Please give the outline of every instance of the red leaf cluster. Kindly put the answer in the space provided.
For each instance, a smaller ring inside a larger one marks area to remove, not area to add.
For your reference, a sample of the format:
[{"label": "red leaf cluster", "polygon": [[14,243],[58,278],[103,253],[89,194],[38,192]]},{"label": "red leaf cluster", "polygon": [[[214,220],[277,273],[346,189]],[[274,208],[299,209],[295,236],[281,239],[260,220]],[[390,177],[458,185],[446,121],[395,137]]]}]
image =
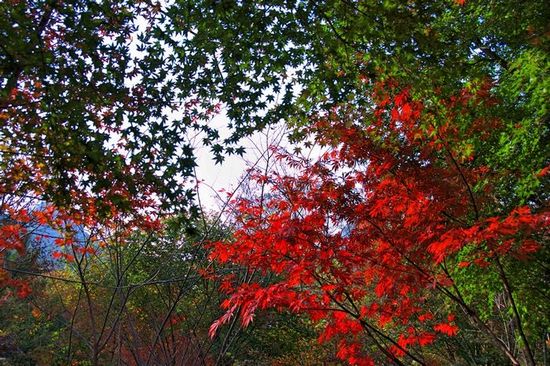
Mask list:
[{"label": "red leaf cluster", "polygon": [[[362,337],[385,340],[378,350],[388,358],[414,357],[407,349],[429,345],[439,336],[455,336],[459,330],[452,317],[445,319],[446,314],[426,312],[424,306],[434,291],[443,291],[455,285],[448,268],[466,270],[471,266],[491,266],[500,255],[524,259],[540,248],[536,238],[549,223],[550,217],[546,211],[532,212],[529,207],[519,207],[496,215],[490,214],[491,190],[478,193],[472,189],[480,180],[492,178],[488,168],[476,165],[473,153],[463,144],[472,136],[485,136],[498,126],[498,120],[477,118],[464,129],[453,123],[471,105],[491,105],[495,103],[489,92],[492,83],[486,81],[473,92],[465,89],[460,95],[440,102],[447,107],[447,122],[438,125],[429,111],[405,89],[388,80],[376,85],[373,100],[377,103],[374,110],[366,112],[344,107],[336,108],[332,114],[315,118],[311,131],[322,145],[330,147],[329,151],[313,162],[301,159],[280,150],[276,154],[295,174],[282,175],[274,173],[257,181],[270,187],[270,196],[236,201],[237,229],[233,241],[214,243],[211,258],[220,262],[241,265],[259,273],[276,273],[276,280],[269,285],[249,284],[234,287],[227,305],[228,312],[211,328],[211,334],[238,311],[245,325],[251,321],[255,311],[269,307],[284,308],[309,314],[314,321],[323,320],[324,329],[319,339],[324,342],[339,336],[347,341],[340,343],[338,356],[352,364],[362,364]],[[394,340],[384,333],[386,329],[405,329]]]}]

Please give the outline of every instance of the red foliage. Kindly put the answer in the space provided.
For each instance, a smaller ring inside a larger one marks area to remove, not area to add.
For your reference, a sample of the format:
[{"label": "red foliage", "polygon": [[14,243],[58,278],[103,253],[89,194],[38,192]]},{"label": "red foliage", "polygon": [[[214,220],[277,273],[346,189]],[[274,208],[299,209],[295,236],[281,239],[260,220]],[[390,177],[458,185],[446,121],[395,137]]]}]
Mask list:
[{"label": "red foliage", "polygon": [[[23,256],[31,242],[50,241],[60,248],[52,254],[53,259],[59,260],[72,261],[76,258],[88,255],[94,255],[99,248],[104,247],[105,243],[94,238],[110,236],[101,234],[106,233],[115,228],[124,228],[123,234],[128,234],[137,229],[149,232],[160,230],[161,222],[156,212],[157,203],[153,198],[155,193],[146,189],[138,195],[132,194],[120,184],[115,183],[101,192],[91,192],[84,189],[70,191],[71,204],[67,206],[59,206],[45,202],[44,197],[49,188],[48,166],[37,163],[26,157],[22,157],[9,162],[3,171],[3,175],[0,181],[0,264],[0,291],[7,290],[7,295],[16,294],[21,297],[30,294],[30,288],[26,279],[13,279],[13,274],[18,273],[12,262],[6,256],[15,250],[19,256]],[[111,198],[115,196],[123,198],[127,204],[126,209],[119,209]],[[86,171],[70,171],[76,176],[84,176]],[[128,167],[128,174],[134,168]]]},{"label": "red foliage", "polygon": [[458,327],[455,325],[447,323],[441,323],[437,324],[433,327],[435,331],[451,336],[456,335],[458,332]]},{"label": "red foliage", "polygon": [[[269,307],[282,308],[309,314],[314,321],[324,320],[320,342],[342,337],[337,355],[351,364],[371,364],[361,347],[363,337],[382,340],[378,350],[388,358],[414,357],[406,349],[430,345],[439,336],[454,336],[459,329],[446,314],[426,312],[423,307],[433,290],[443,291],[454,285],[445,268],[490,265],[496,255],[524,257],[538,249],[534,234],[550,223],[548,212],[534,213],[526,206],[498,216],[483,217],[482,213],[491,193],[474,194],[470,188],[482,179],[490,177],[486,168],[474,165],[472,155],[462,153],[460,142],[466,137],[495,128],[498,122],[477,120],[464,132],[451,122],[461,113],[455,107],[473,104],[494,103],[487,93],[464,93],[443,103],[448,105],[448,122],[440,126],[431,123],[432,116],[423,110],[422,103],[413,99],[407,90],[400,90],[390,82],[376,86],[373,98],[378,107],[367,117],[368,124],[352,123],[358,116],[342,108],[312,124],[319,143],[332,148],[316,162],[302,160],[279,150],[276,155],[294,171],[295,175],[270,174],[271,196],[233,202],[239,213],[234,241],[213,243],[212,259],[248,267],[252,271],[278,274],[272,284],[224,285],[224,290],[231,290],[231,298],[224,304],[228,312],[211,327],[211,335],[232,317],[240,314],[245,325],[251,321],[255,311]],[[384,329],[402,330],[396,340],[385,335]],[[468,257],[457,260],[454,256],[468,245]]]}]

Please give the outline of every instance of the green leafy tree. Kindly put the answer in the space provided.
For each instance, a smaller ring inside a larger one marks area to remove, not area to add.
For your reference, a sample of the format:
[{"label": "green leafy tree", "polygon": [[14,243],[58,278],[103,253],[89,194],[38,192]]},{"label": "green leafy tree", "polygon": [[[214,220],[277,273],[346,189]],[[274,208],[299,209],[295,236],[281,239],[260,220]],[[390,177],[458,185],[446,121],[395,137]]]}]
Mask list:
[{"label": "green leafy tree", "polygon": [[[98,194],[117,181],[133,195],[150,186],[170,204],[186,202],[192,196],[177,180],[191,175],[195,155],[184,137],[189,128],[201,130],[219,162],[225,152],[243,152],[237,141],[243,136],[271,122],[282,120],[298,125],[307,124],[307,115],[327,110],[343,102],[365,107],[371,103],[365,90],[373,90],[369,80],[395,79],[410,86],[414,95],[432,102],[437,110],[435,92],[447,98],[471,83],[477,84],[487,78],[494,80],[493,89],[503,99],[500,115],[521,123],[523,128],[513,132],[515,137],[493,154],[500,164],[511,164],[518,151],[528,149],[524,142],[534,140],[548,120],[548,37],[547,20],[550,12],[545,1],[529,1],[520,10],[515,1],[358,1],[344,0],[305,1],[177,1],[165,3],[121,1],[101,2],[14,1],[2,5],[0,30],[5,41],[0,49],[2,100],[2,162],[4,171],[27,156],[26,163],[46,177],[44,193],[62,202],[70,199],[70,189],[87,187]],[[221,108],[226,112],[233,133],[225,140],[206,122]],[[525,180],[518,186],[518,200],[534,189],[532,180]],[[123,145],[119,150],[108,147],[111,133],[117,133]],[[108,197],[123,206],[124,198],[112,192]],[[28,172],[29,183],[35,182],[38,172]],[[541,140],[532,150],[545,146]]]}]

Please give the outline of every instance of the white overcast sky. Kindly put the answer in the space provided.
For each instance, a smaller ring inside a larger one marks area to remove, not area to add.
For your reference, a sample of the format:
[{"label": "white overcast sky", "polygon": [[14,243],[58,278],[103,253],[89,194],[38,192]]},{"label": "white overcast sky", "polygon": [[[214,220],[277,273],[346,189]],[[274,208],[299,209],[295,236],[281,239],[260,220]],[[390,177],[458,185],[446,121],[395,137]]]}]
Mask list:
[{"label": "white overcast sky", "polygon": [[[289,147],[289,143],[284,136],[284,125],[270,127],[241,140],[238,145],[246,147],[245,156],[226,156],[224,161],[220,164],[215,164],[211,150],[202,144],[203,134],[196,135],[196,131],[189,131],[187,138],[194,149],[197,164],[196,171],[196,177],[200,182],[198,192],[201,206],[207,211],[217,211],[224,205],[220,198],[227,200],[226,192],[219,193],[220,189],[229,192],[238,191],[238,186],[248,167],[257,163],[270,145]],[[227,127],[229,122],[222,108],[221,113],[208,122],[209,126],[217,129],[220,135],[220,141],[229,136],[231,132]],[[136,21],[137,29],[130,45],[130,52],[136,57],[144,57],[141,53],[137,51],[137,33],[146,32],[147,22],[143,17],[138,17]],[[127,81],[128,85],[139,84],[139,80]],[[165,6],[171,1],[165,0],[160,2]],[[289,76],[293,73],[291,69]]]},{"label": "white overcast sky", "polygon": [[[198,192],[201,205],[206,211],[220,209],[227,197],[227,192],[234,192],[238,193],[241,180],[246,180],[246,170],[251,166],[257,164],[261,167],[266,164],[263,159],[270,145],[283,146],[288,146],[288,142],[285,137],[284,126],[280,125],[267,128],[241,140],[239,144],[246,148],[244,156],[233,155],[226,156],[224,161],[220,164],[215,163],[212,152],[206,147],[200,144],[201,138],[197,139],[198,143],[194,144],[197,165],[196,170],[197,179],[201,181]],[[218,129],[222,138],[229,136],[228,120],[222,111],[209,125]]]}]

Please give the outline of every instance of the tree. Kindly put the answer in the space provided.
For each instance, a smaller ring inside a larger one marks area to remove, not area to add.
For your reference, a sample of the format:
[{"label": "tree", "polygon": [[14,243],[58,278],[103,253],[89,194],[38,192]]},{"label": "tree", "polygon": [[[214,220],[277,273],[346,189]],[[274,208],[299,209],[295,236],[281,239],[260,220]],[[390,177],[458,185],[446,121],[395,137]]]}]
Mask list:
[{"label": "tree", "polygon": [[[192,148],[185,138],[186,130],[210,120],[216,109],[212,105],[193,120],[179,123],[169,116],[181,111],[188,118],[192,107],[186,90],[172,90],[170,70],[162,63],[144,65],[154,54],[142,57],[136,49],[144,46],[136,40],[149,32],[138,24],[151,26],[158,20],[161,4],[152,2],[112,1],[13,1],[0,5],[0,33],[4,41],[0,49],[0,166],[3,172],[2,184],[9,188],[16,186],[19,195],[38,195],[41,199],[60,207],[79,205],[82,196],[96,198],[98,207],[107,200],[120,209],[129,209],[128,195],[137,196],[154,193],[165,208],[173,211],[188,209],[193,192],[181,183],[191,176],[195,165]],[[212,132],[205,140],[216,140]]]},{"label": "tree", "polygon": [[279,359],[281,364],[291,364],[294,359],[321,359],[326,352],[321,345],[314,348],[317,352],[308,354],[299,348],[298,341],[308,345],[315,341],[308,319],[299,319],[293,314],[272,313],[245,330],[238,322],[214,339],[209,338],[209,325],[223,313],[219,306],[228,297],[220,288],[219,276],[230,273],[244,281],[248,278],[246,269],[209,264],[205,240],[221,240],[230,233],[229,228],[219,223],[219,218],[207,219],[189,228],[187,220],[175,217],[164,221],[164,228],[151,231],[128,230],[126,223],[101,232],[93,231],[83,239],[90,243],[85,255],[67,245],[58,247],[59,258],[53,268],[11,268],[15,275],[25,275],[34,290],[23,299],[13,296],[5,299],[1,316],[0,355],[15,363],[68,364],[72,363],[150,365],[255,364],[260,361]]},{"label": "tree", "polygon": [[[17,163],[29,184],[37,186],[36,180],[44,180],[46,199],[62,204],[71,201],[70,189],[104,192],[115,182],[133,194],[152,188],[167,207],[185,206],[193,194],[179,183],[192,174],[195,153],[183,137],[190,128],[202,131],[217,160],[222,161],[224,152],[243,153],[238,139],[267,124],[282,120],[299,126],[308,123],[308,114],[327,110],[345,101],[364,107],[371,103],[362,91],[371,85],[363,80],[393,78],[412,86],[412,93],[428,99],[435,90],[447,97],[457,93],[467,83],[475,82],[488,76],[495,80],[494,88],[503,100],[503,114],[533,121],[546,120],[548,39],[546,30],[549,11],[545,1],[530,1],[520,12],[515,1],[411,1],[357,2],[348,0],[235,2],[225,1],[177,1],[167,4],[151,2],[60,2],[49,1],[18,1],[2,5],[0,29],[6,41],[0,50],[1,69],[2,169]],[[226,111],[233,134],[225,140],[206,123],[221,107]],[[110,191],[109,198],[124,207],[124,196]],[[119,136],[120,149],[110,148],[111,134]]]},{"label": "tree", "polygon": [[[249,283],[233,286],[231,300],[224,303],[227,313],[212,326],[212,332],[238,314],[246,326],[258,309],[283,308],[306,313],[324,325],[320,341],[340,338],[338,356],[352,364],[370,364],[388,359],[397,364],[430,364],[433,356],[421,350],[445,336],[456,336],[459,322],[475,328],[512,364],[534,364],[541,352],[532,348],[548,325],[548,318],[542,312],[545,295],[528,300],[518,294],[544,289],[547,278],[539,278],[533,289],[528,281],[544,273],[549,218],[544,190],[532,193],[525,204],[510,205],[500,190],[506,169],[484,164],[493,161],[490,154],[502,144],[500,133],[509,129],[505,121],[495,119],[490,112],[499,102],[492,92],[490,82],[465,88],[457,96],[439,100],[437,114],[424,101],[415,99],[408,88],[391,80],[375,83],[371,97],[376,107],[361,109],[344,105],[314,119],[311,129],[317,141],[330,148],[318,161],[312,162],[281,151],[280,158],[296,173],[292,174],[258,174],[257,180],[271,184],[271,196],[234,202],[240,214],[238,228],[232,241],[215,243],[212,258],[222,262],[248,265],[253,272],[274,273],[276,280],[270,284]],[[488,307],[474,300],[481,279],[503,296],[497,310],[490,294]],[[513,345],[501,340],[499,332],[504,330],[489,319],[502,310],[512,325]],[[547,179],[547,169],[543,164],[527,173],[540,184]],[[526,324],[536,323],[542,319],[538,329],[527,330]],[[433,121],[442,114],[446,117],[440,126]],[[520,278],[518,268],[529,276]]]},{"label": "tree", "polygon": [[[145,11],[145,4],[119,2],[115,4],[77,1],[14,1],[0,4],[0,33],[4,40],[0,48],[0,190],[1,237],[0,252],[2,258],[1,287],[17,285],[22,296],[30,291],[25,282],[12,280],[6,271],[5,254],[14,250],[24,254],[26,241],[43,236],[35,231],[46,224],[57,230],[58,235],[52,239],[69,248],[67,252],[59,251],[56,256],[73,256],[71,250],[84,250],[74,238],[75,227],[85,230],[125,216],[131,222],[137,216],[147,217],[150,209],[156,207],[159,201],[153,198],[164,196],[161,181],[152,162],[132,155],[133,147],[127,140],[140,140],[129,136],[121,127],[136,100],[125,83],[129,81],[129,43],[135,17]],[[175,192],[166,194],[182,198],[183,191]],[[119,141],[111,141],[113,134],[118,134]]]}]

